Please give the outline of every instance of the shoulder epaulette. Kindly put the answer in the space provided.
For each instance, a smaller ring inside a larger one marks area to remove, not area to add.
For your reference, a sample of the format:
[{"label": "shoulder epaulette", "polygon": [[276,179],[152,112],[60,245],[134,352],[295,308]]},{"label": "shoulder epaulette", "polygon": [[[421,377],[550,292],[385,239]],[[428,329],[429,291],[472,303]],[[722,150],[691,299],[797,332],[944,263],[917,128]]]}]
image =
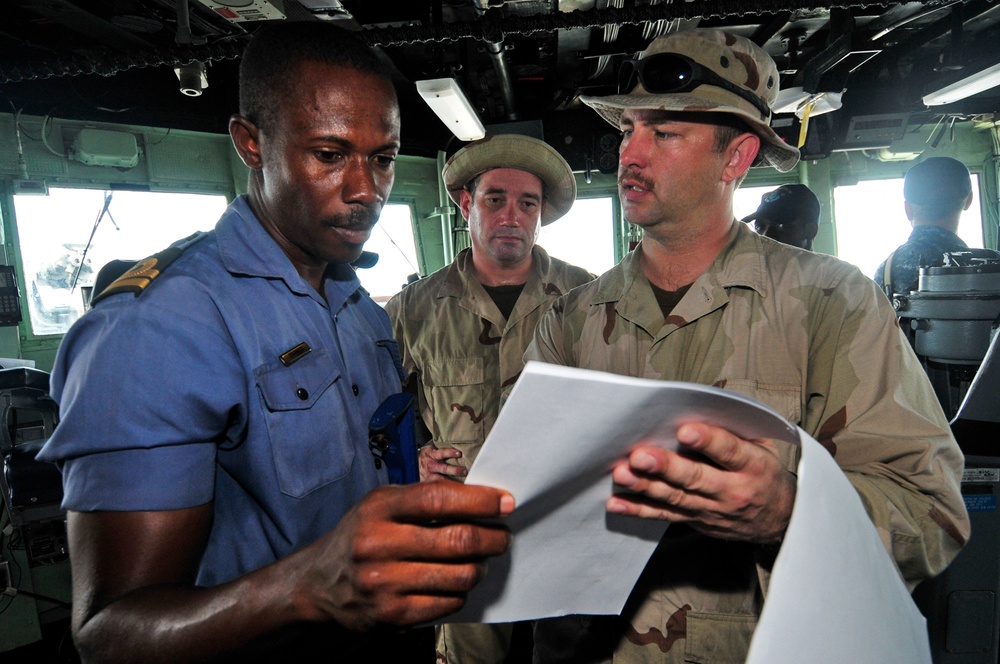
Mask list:
[{"label": "shoulder epaulette", "polygon": [[207,236],[206,232],[200,231],[176,242],[167,248],[151,256],[139,261],[92,298],[91,305],[96,304],[103,299],[112,295],[127,292],[135,293],[136,298],[171,264],[181,256],[183,252]]}]

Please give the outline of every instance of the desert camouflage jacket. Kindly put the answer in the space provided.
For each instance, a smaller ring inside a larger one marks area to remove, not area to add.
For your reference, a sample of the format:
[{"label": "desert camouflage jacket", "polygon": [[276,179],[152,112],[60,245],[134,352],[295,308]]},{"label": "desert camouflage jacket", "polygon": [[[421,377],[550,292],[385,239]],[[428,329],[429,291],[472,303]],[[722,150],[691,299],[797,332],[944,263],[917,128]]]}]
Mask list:
[{"label": "desert camouflage jacket", "polygon": [[[767,404],[797,424],[828,449],[857,490],[884,543],[911,589],[921,580],[942,571],[969,536],[969,520],[959,491],[963,459],[927,378],[900,331],[892,307],[883,293],[855,267],[834,258],[780,245],[735,222],[726,247],[665,320],[639,264],[641,247],[592,283],[558,300],[539,324],[525,358],[642,377],[695,382],[737,391]],[[758,545],[709,538],[678,524],[669,529],[633,593],[625,612],[628,624],[614,651],[617,662],[743,662],[762,605],[774,551]],[[797,468],[797,451],[786,445],[783,455],[790,472]]]},{"label": "desert camouflage jacket", "polygon": [[473,274],[471,249],[461,252],[452,264],[408,286],[386,304],[392,322],[405,370],[418,372],[420,387],[419,399],[421,413],[437,447],[453,447],[462,451],[461,464],[469,468],[498,416],[502,388],[515,383],[523,368],[522,355],[531,339],[537,322],[555,299],[575,287],[594,279],[588,271],[551,257],[539,246],[532,249],[535,271],[525,285],[507,321]]}]

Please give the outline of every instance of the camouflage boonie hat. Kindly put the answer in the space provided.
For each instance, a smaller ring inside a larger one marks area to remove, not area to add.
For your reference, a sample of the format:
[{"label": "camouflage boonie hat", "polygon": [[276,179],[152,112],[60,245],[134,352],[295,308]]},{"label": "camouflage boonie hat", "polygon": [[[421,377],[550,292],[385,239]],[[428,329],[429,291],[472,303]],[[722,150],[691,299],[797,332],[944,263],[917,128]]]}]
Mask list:
[{"label": "camouflage boonie hat", "polygon": [[[582,102],[594,109],[607,121],[618,128],[623,110],[628,108],[696,112],[717,112],[735,115],[746,122],[761,139],[761,148],[754,165],[770,165],[782,172],[792,169],[800,158],[798,149],[784,142],[769,125],[770,114],[764,115],[747,100],[721,87],[706,83],[687,93],[649,94],[640,83],[629,93],[599,97],[581,96]],[[640,60],[661,53],[674,53],[686,56],[728,81],[760,98],[769,109],[773,106],[779,91],[779,75],[773,59],[762,49],[748,39],[719,30],[707,29],[694,29],[657,37],[640,56]]]},{"label": "camouflage boonie hat", "polygon": [[499,168],[517,169],[534,174],[545,184],[545,204],[541,218],[543,226],[555,221],[567,213],[574,204],[577,192],[576,182],[571,168],[562,156],[552,147],[543,141],[523,135],[511,134],[503,134],[475,141],[465,146],[449,158],[442,171],[442,176],[449,195],[456,205],[460,205],[460,193],[472,179],[487,171]]}]

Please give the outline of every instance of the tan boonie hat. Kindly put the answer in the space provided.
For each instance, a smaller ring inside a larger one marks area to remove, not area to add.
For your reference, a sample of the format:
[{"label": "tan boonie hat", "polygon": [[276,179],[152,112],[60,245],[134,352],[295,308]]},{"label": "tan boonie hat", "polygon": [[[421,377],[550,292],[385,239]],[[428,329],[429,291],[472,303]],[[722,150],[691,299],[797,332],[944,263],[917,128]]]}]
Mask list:
[{"label": "tan boonie hat", "polygon": [[487,171],[499,168],[517,169],[534,174],[545,184],[545,204],[540,223],[547,226],[567,213],[575,202],[577,189],[572,170],[563,157],[553,148],[541,140],[518,134],[503,134],[476,141],[465,146],[453,155],[444,166],[442,176],[450,197],[456,204],[460,204],[460,193],[472,179]]},{"label": "tan boonie hat", "polygon": [[[688,92],[656,94],[650,93],[639,83],[629,93],[599,97],[582,95],[581,100],[617,128],[623,111],[628,108],[696,112],[716,112],[732,114],[747,122],[761,139],[761,148],[754,165],[769,165],[783,172],[793,169],[799,158],[798,149],[784,142],[769,125],[770,113],[765,115],[749,101],[721,86],[704,83]],[[689,58],[732,84],[757,96],[770,109],[776,100],[779,90],[779,75],[773,59],[762,49],[746,38],[715,29],[694,29],[657,37],[640,56],[639,60],[663,53],[675,53]]]}]

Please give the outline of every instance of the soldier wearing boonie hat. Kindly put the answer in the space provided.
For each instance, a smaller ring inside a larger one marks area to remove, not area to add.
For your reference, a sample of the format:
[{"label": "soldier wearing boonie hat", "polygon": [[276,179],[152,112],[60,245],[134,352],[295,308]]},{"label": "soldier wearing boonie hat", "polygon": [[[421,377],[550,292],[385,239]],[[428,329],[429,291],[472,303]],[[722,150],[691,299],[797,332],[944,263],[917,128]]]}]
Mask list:
[{"label": "soldier wearing boonie hat", "polygon": [[[769,108],[780,88],[776,67],[764,51],[746,39],[716,30],[697,29],[657,38],[637,60],[622,64],[619,94],[582,100],[623,131],[619,160],[619,194],[625,218],[642,229],[642,241],[613,269],[562,297],[542,318],[523,358],[643,378],[692,382],[738,391],[771,407],[823,445],[851,483],[844,495],[828,499],[845,504],[860,495],[867,510],[857,516],[871,519],[894,562],[883,573],[900,574],[910,588],[941,571],[961,549],[970,529],[960,490],[962,457],[933,389],[908,344],[901,342],[891,303],[858,269],[831,256],[803,251],[763,238],[733,217],[733,195],[751,165],[769,165],[787,172],[799,156],[768,127]],[[640,441],[610,470],[614,484],[606,504],[607,512],[672,522],[632,592],[621,617],[577,616],[540,621],[534,628],[536,662],[744,662],[767,595],[767,585],[798,494],[797,463],[803,446],[780,440],[750,441],[722,427],[692,422]],[[787,635],[787,656],[803,662],[878,659],[857,643],[833,655],[823,651],[841,635],[861,633],[856,610],[832,607],[824,616],[824,640],[809,632]],[[839,556],[850,559],[858,542],[846,532]],[[574,440],[552,441],[571,452]]]},{"label": "soldier wearing boonie hat", "polygon": [[577,190],[575,178],[567,162],[556,150],[543,141],[527,136],[515,134],[502,134],[476,141],[462,148],[448,160],[442,171],[442,177],[450,197],[457,205],[461,205],[461,192],[466,189],[470,182],[488,170],[506,168],[524,171],[535,175],[542,181],[544,198],[541,222],[543,226],[553,222],[567,213],[575,201]]},{"label": "soldier wearing boonie hat", "polygon": [[[576,182],[572,169],[558,152],[540,139],[514,134],[501,134],[465,145],[448,160],[441,174],[450,197],[467,220],[471,246],[458,254],[453,263],[409,285],[386,304],[406,370],[417,374],[421,416],[431,433],[431,442],[420,450],[421,478],[435,476],[462,481],[498,416],[502,387],[513,384],[523,369],[523,354],[538,320],[558,296],[594,278],[589,272],[549,256],[536,242],[540,228],[566,215],[576,199]],[[507,658],[514,633],[512,625],[445,624],[436,628],[437,662],[499,664]],[[531,629],[526,622],[519,629]]]},{"label": "soldier wearing boonie hat", "polygon": [[595,110],[608,122],[617,127],[624,109],[651,109],[672,111],[724,113],[739,117],[762,139],[758,165],[769,165],[783,172],[793,169],[799,158],[798,149],[785,143],[770,126],[771,108],[779,93],[779,74],[772,58],[751,40],[717,30],[691,30],[658,38],[634,61],[627,61],[619,75],[619,94],[601,97],[582,96],[581,101]]}]

